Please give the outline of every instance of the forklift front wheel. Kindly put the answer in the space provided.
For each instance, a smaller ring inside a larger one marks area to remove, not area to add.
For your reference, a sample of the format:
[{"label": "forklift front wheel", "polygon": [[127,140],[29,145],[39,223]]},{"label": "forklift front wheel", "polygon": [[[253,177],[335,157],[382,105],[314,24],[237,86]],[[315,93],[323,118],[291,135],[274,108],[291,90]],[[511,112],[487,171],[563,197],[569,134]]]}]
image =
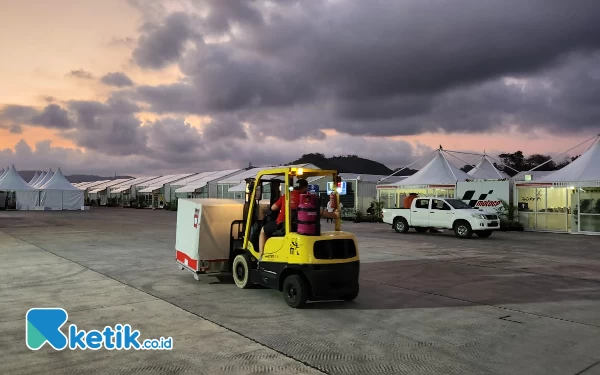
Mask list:
[{"label": "forklift front wheel", "polygon": [[305,282],[300,275],[293,274],[286,277],[283,283],[283,292],[286,303],[291,307],[296,308],[300,308],[304,306],[307,300],[308,296],[308,287]]},{"label": "forklift front wheel", "polygon": [[234,259],[232,268],[233,274],[233,278],[236,285],[240,288],[245,289],[250,288],[252,284],[250,280],[250,262],[249,258],[247,254],[238,254]]}]

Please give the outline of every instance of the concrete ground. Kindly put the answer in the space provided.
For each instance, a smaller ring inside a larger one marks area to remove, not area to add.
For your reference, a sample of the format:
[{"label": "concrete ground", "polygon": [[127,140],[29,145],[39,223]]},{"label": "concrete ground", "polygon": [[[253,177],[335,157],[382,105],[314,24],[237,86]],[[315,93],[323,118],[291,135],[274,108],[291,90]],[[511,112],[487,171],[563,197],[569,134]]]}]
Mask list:
[{"label": "concrete ground", "polygon": [[[450,234],[396,234],[388,225],[343,223],[343,228],[357,233],[361,252],[361,294],[353,303],[329,302],[312,304],[301,310],[288,308],[280,292],[264,289],[243,290],[208,277],[196,282],[191,274],[176,267],[174,251],[176,212],[111,208],[99,208],[83,212],[0,212],[0,374],[98,373],[301,374],[600,374],[600,237],[533,233],[496,233],[488,239],[459,240]],[[173,337],[173,351],[52,350],[47,345],[35,353],[25,346],[25,314],[31,307],[63,307],[69,314],[69,322],[85,329],[101,329],[108,325],[130,323],[145,338]]]}]

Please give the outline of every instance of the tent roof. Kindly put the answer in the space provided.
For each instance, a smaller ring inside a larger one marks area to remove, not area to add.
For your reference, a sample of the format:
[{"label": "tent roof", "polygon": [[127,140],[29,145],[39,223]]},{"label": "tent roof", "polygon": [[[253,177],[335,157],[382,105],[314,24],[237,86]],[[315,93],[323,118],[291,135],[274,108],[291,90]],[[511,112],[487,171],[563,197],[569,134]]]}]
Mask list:
[{"label": "tent roof", "polygon": [[201,178],[189,182],[184,186],[180,188],[175,190],[176,193],[189,193],[194,192],[199,189],[216,180],[221,183],[220,179],[224,178],[227,176],[238,176],[238,168],[233,170],[228,170],[207,172],[203,173]]},{"label": "tent roof", "polygon": [[54,173],[50,168],[48,172],[43,178],[44,179],[37,180],[34,186],[34,187],[39,188],[45,184],[47,182],[53,177]]},{"label": "tent roof", "polygon": [[527,175],[531,176],[531,181],[536,182],[542,178],[554,172],[555,171],[541,171],[536,170],[532,171],[525,171],[517,173],[516,175],[512,177],[512,180],[516,182],[522,181],[526,181],[526,177]]},{"label": "tent roof", "polygon": [[113,186],[110,187],[111,193],[119,193],[129,189],[133,186],[136,186],[147,182],[150,183],[154,180],[156,180],[162,177],[163,176],[147,176],[145,177],[141,177],[126,181],[126,182]]},{"label": "tent roof", "polygon": [[481,159],[477,165],[466,174],[470,175],[473,179],[495,179],[510,178],[507,174],[497,169],[493,163],[487,155],[482,155]]},{"label": "tent roof", "polygon": [[38,188],[45,190],[81,190],[71,184],[64,176],[59,167],[57,172],[45,183]]},{"label": "tent roof", "polygon": [[44,179],[47,173],[46,171],[42,171],[39,175],[34,181],[29,184],[32,186],[36,186],[36,184]]},{"label": "tent roof", "polygon": [[94,185],[89,192],[90,193],[94,194],[104,190],[108,187],[117,186],[127,181],[131,180],[133,180],[129,178],[125,178],[123,179],[109,180],[97,185]]},{"label": "tent roof", "polygon": [[38,190],[31,186],[22,178],[13,165],[5,174],[0,181],[0,190],[8,191],[27,190]]},{"label": "tent roof", "polygon": [[398,187],[405,186],[449,186],[454,185],[459,181],[464,181],[472,178],[472,177],[449,162],[444,155],[442,150],[438,150],[434,158],[424,167],[414,174],[400,181],[391,184],[379,185],[382,186]]},{"label": "tent roof", "polygon": [[136,186],[143,188],[154,186],[158,186],[159,188],[166,184],[175,182],[191,176],[198,173],[188,173],[186,174],[182,174],[166,175],[154,180],[148,181],[144,183],[137,184]]},{"label": "tent roof", "polygon": [[595,182],[600,181],[600,135],[588,150],[576,159],[561,169],[547,175],[537,180],[541,182]]},{"label": "tent roof", "polygon": [[82,190],[86,190],[94,187],[107,182],[112,181],[110,180],[99,180],[97,181],[90,181],[81,183],[78,187],[78,188]]},{"label": "tent roof", "polygon": [[30,185],[32,185],[32,183],[36,181],[39,177],[39,173],[36,171],[36,172],[32,178],[29,182]]}]

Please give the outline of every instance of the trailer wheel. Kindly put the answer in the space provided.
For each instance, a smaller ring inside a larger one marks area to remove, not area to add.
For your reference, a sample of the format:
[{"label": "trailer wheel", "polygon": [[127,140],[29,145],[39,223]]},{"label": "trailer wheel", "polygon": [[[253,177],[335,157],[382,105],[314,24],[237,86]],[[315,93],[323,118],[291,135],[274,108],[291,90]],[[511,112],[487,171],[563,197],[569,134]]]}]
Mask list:
[{"label": "trailer wheel", "polygon": [[399,217],[400,218],[395,218],[393,224],[394,230],[399,233],[404,233],[408,232],[409,228],[408,224],[405,218]]},{"label": "trailer wheel", "polygon": [[250,288],[252,284],[250,280],[250,263],[249,258],[247,254],[238,254],[234,259],[232,267],[233,278],[235,283],[239,288],[246,289]]},{"label": "trailer wheel", "polygon": [[307,300],[308,296],[308,287],[300,275],[294,274],[287,276],[283,283],[283,290],[284,298],[288,306],[295,308],[300,308],[304,306]]}]

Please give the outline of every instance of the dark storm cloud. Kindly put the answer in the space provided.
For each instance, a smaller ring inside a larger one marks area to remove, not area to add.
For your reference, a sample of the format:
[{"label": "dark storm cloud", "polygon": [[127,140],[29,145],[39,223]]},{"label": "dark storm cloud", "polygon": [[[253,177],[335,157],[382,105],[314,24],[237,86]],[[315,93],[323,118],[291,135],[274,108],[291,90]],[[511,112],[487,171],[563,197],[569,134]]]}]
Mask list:
[{"label": "dark storm cloud", "polygon": [[103,76],[100,80],[104,84],[112,86],[121,87],[132,86],[134,83],[125,73],[121,72],[111,72]]},{"label": "dark storm cloud", "polygon": [[13,124],[15,130],[20,129],[20,125],[35,125],[48,128],[63,129],[71,128],[72,124],[68,112],[58,105],[54,104],[50,104],[40,110],[30,106],[10,105],[4,107],[0,112],[0,119]]},{"label": "dark storm cloud", "polygon": [[282,107],[310,101],[316,95],[311,83],[296,77],[290,68],[276,64],[269,64],[249,56],[237,55],[230,49],[212,44],[199,46],[199,50],[190,52],[181,63],[181,70],[190,77],[189,81],[155,87],[149,86],[140,86],[137,92],[140,99],[150,103],[156,112],[168,112],[173,111],[202,114],[208,111],[232,111],[244,108]]},{"label": "dark storm cloud", "polygon": [[25,122],[30,121],[31,118],[37,114],[36,109],[30,106],[14,105],[5,105],[0,111],[0,120],[15,122]]},{"label": "dark storm cloud", "polygon": [[139,39],[137,47],[133,52],[133,61],[143,68],[159,69],[178,60],[185,50],[185,44],[189,39],[195,35],[193,30],[192,19],[187,14],[178,12],[167,16],[162,24],[147,23],[143,28],[144,32]]},{"label": "dark storm cloud", "polygon": [[219,141],[223,139],[247,139],[248,137],[245,129],[238,119],[232,116],[221,116],[213,119],[212,122],[203,128],[203,136],[206,141]]},{"label": "dark storm cloud", "polygon": [[212,32],[220,33],[230,31],[233,24],[239,24],[253,26],[258,26],[263,24],[263,18],[260,10],[256,8],[257,0],[231,0],[227,1],[217,0],[208,0],[204,2],[197,2],[196,4],[202,6],[204,5],[208,12],[205,22],[208,29]]},{"label": "dark storm cloud", "polygon": [[187,123],[182,119],[166,118],[148,124],[151,149],[160,151],[162,153],[175,153],[184,154],[194,152],[203,147],[202,136],[191,124]]},{"label": "dark storm cloud", "polygon": [[39,125],[48,128],[64,129],[69,128],[73,125],[72,124],[67,111],[58,105],[54,104],[50,104],[43,109],[41,113],[38,114],[32,118],[31,123],[35,125]]},{"label": "dark storm cloud", "polygon": [[84,70],[82,69],[78,69],[80,70],[72,70],[71,72],[67,73],[67,76],[70,76],[75,78],[84,79],[93,79],[94,77],[92,73]]},{"label": "dark storm cloud", "polygon": [[[181,82],[155,87],[143,86],[136,97],[149,103],[155,111],[206,114],[217,112],[263,111],[268,114],[279,108],[297,109],[286,122],[291,123],[310,106],[314,112],[324,100],[335,112],[325,111],[333,128],[355,134],[402,135],[442,129],[446,131],[486,130],[514,120],[522,120],[539,116],[536,111],[548,108],[540,97],[549,93],[547,88],[531,89],[522,94],[517,87],[505,85],[501,77],[510,76],[539,80],[574,62],[570,57],[576,53],[597,50],[600,46],[600,2],[584,0],[575,7],[565,2],[466,0],[455,2],[427,2],[412,0],[393,2],[378,0],[367,2],[355,0],[336,2],[315,1],[299,2],[293,6],[265,1],[238,2],[200,1],[194,3],[207,12],[193,25],[204,34],[229,33],[230,42],[206,44],[183,33],[174,44],[180,46],[193,39],[196,47],[186,52],[178,50],[180,67],[186,76]],[[593,98],[593,87],[576,87],[567,102],[578,108]],[[565,113],[562,127],[582,127],[589,117],[577,120],[578,115]],[[220,22],[209,22],[210,15],[217,15]],[[146,41],[149,46],[152,33],[148,33]],[[239,32],[230,31],[235,23]]]}]

